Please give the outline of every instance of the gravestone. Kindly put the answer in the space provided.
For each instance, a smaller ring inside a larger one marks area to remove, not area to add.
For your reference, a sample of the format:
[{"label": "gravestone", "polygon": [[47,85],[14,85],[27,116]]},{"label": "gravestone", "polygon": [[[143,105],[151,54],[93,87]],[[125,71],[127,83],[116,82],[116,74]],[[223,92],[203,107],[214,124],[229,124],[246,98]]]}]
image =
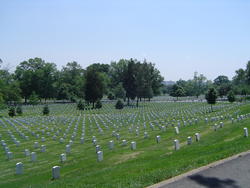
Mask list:
[{"label": "gravestone", "polygon": [[70,145],[66,145],[66,153],[70,153],[71,151]]},{"label": "gravestone", "polygon": [[58,166],[54,166],[52,169],[52,177],[53,179],[57,179],[60,178],[60,167]]},{"label": "gravestone", "polygon": [[114,147],[114,141],[112,140],[110,141],[109,142],[109,149],[111,149],[111,151]]},{"label": "gravestone", "polygon": [[126,140],[122,140],[122,146],[126,146],[127,145],[127,141]]},{"label": "gravestone", "polygon": [[96,153],[101,150],[101,149],[100,145],[96,145],[95,148],[96,146]]},{"label": "gravestone", "polygon": [[179,134],[179,128],[177,127],[175,127],[175,133],[178,134]]},{"label": "gravestone", "polygon": [[7,159],[9,160],[13,158],[13,153],[9,151],[8,153],[7,151]]},{"label": "gravestone", "polygon": [[187,144],[190,145],[192,144],[192,137],[188,136],[190,137],[187,137]]},{"label": "gravestone", "polygon": [[34,148],[38,148],[39,146],[38,142],[34,142]]},{"label": "gravestone", "polygon": [[175,139],[174,142],[174,148],[175,150],[179,150],[180,149],[179,140]]},{"label": "gravestone", "polygon": [[199,133],[195,133],[195,136],[197,143],[200,139],[200,134]]},{"label": "gravestone", "polygon": [[61,163],[65,162],[66,160],[66,155],[67,154],[63,153],[60,155],[60,159]]},{"label": "gravestone", "polygon": [[244,130],[244,136],[247,137],[248,137],[248,128],[245,127]]},{"label": "gravestone", "polygon": [[45,145],[41,145],[41,152],[46,152],[46,146]]},{"label": "gravestone", "polygon": [[145,139],[148,138],[148,133],[146,132],[144,132],[144,137]]},{"label": "gravestone", "polygon": [[84,137],[81,137],[80,139],[80,143],[83,144],[84,144]]},{"label": "gravestone", "polygon": [[31,161],[34,162],[37,160],[37,157],[35,152],[31,152]]},{"label": "gravestone", "polygon": [[102,151],[98,151],[97,154],[97,161],[99,161],[99,162],[103,160],[103,152]]},{"label": "gravestone", "polygon": [[17,164],[16,162],[16,174],[22,174],[23,172],[23,163],[22,162],[18,162]]},{"label": "gravestone", "polygon": [[30,154],[30,153],[28,149],[25,149],[24,152],[25,156],[29,156]]},{"label": "gravestone", "polygon": [[157,135],[156,138],[156,142],[159,143],[161,138],[160,135]]},{"label": "gravestone", "polygon": [[131,143],[131,150],[135,150],[136,148],[136,143],[137,142],[133,141]]}]

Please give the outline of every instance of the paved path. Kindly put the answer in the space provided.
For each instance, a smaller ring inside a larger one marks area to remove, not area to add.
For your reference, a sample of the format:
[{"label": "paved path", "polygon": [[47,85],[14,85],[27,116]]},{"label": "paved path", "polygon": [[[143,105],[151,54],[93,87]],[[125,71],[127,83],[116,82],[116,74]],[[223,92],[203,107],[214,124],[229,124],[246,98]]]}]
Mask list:
[{"label": "paved path", "polygon": [[250,188],[250,153],[249,151],[229,158],[212,164],[190,172],[172,179],[161,182],[150,187],[159,188]]}]

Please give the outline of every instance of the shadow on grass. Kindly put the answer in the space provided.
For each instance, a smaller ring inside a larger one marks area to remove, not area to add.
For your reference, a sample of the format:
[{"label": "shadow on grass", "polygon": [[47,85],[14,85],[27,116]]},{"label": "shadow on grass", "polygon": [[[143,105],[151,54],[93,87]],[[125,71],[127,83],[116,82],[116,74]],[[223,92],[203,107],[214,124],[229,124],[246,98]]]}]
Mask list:
[{"label": "shadow on grass", "polygon": [[236,181],[235,181],[231,179],[221,179],[214,177],[207,177],[200,175],[193,175],[188,178],[198,183],[199,184],[209,188],[241,188],[237,185]]}]

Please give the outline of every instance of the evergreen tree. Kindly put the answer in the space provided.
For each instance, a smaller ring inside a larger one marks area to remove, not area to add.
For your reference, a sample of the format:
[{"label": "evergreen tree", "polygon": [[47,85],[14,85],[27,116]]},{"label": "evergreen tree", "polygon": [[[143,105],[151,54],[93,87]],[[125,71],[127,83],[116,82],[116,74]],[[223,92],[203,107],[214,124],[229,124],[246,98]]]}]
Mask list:
[{"label": "evergreen tree", "polygon": [[32,105],[37,105],[39,103],[39,99],[37,94],[33,91],[29,98],[29,103]]},{"label": "evergreen tree", "polygon": [[232,103],[233,102],[236,100],[235,96],[233,91],[231,91],[233,90],[229,91],[227,98],[228,98],[228,101]]},{"label": "evergreen tree", "polygon": [[16,111],[16,112],[18,115],[22,115],[23,112],[22,107],[21,105],[18,105]]},{"label": "evergreen tree", "polygon": [[210,88],[206,94],[205,97],[207,101],[208,104],[211,104],[211,109],[213,112],[212,104],[213,106],[216,102],[217,96],[218,98],[217,92],[215,88]]},{"label": "evergreen tree", "polygon": [[88,68],[86,73],[85,76],[86,81],[85,84],[85,100],[93,104],[93,108],[96,101],[101,99],[103,96],[105,87],[104,89],[104,86],[103,79],[101,74],[92,68]]},{"label": "evergreen tree", "polygon": [[49,111],[50,113],[48,105],[45,105],[43,108],[43,115],[49,115]]},{"label": "evergreen tree", "polygon": [[13,107],[12,105],[9,109],[8,115],[11,117],[17,116],[16,115],[16,113],[14,105]]},{"label": "evergreen tree", "polygon": [[115,108],[118,109],[123,109],[124,105],[122,101],[119,99],[116,103]]},{"label": "evergreen tree", "polygon": [[102,108],[102,104],[100,100],[99,99],[96,103],[95,108],[99,109]]},{"label": "evergreen tree", "polygon": [[79,101],[77,105],[77,109],[80,110],[84,110],[85,108],[85,106],[82,100],[79,100]]}]

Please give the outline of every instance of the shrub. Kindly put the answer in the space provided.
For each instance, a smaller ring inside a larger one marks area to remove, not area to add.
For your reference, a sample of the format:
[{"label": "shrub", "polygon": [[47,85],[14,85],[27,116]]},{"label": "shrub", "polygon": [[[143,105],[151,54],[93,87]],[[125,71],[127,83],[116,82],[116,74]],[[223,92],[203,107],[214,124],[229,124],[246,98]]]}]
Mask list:
[{"label": "shrub", "polygon": [[23,111],[22,108],[23,107],[19,105],[16,110],[16,111],[18,115],[22,115]]},{"label": "shrub", "polygon": [[227,99],[228,97],[228,101],[232,103],[233,102],[236,100],[235,96],[233,91],[230,91],[228,94]]},{"label": "shrub", "polygon": [[119,99],[116,104],[115,107],[117,109],[123,109],[124,105],[122,101]]},{"label": "shrub", "polygon": [[99,109],[102,108],[102,104],[100,100],[99,99],[96,103],[95,108]]},{"label": "shrub", "polygon": [[84,110],[85,108],[85,106],[82,100],[80,100],[77,105],[77,109],[80,110]]},{"label": "shrub", "polygon": [[11,118],[12,117],[16,115],[16,112],[14,107],[12,107],[14,106],[10,107],[8,114]]},{"label": "shrub", "polygon": [[48,115],[50,111],[49,112],[49,108],[48,105],[45,105],[43,109],[43,115]]},{"label": "shrub", "polygon": [[114,97],[113,93],[109,93],[108,96],[109,101],[110,100],[114,100],[115,99],[115,95]]}]

